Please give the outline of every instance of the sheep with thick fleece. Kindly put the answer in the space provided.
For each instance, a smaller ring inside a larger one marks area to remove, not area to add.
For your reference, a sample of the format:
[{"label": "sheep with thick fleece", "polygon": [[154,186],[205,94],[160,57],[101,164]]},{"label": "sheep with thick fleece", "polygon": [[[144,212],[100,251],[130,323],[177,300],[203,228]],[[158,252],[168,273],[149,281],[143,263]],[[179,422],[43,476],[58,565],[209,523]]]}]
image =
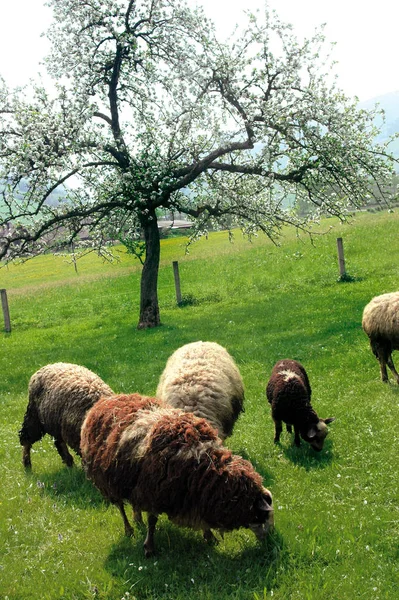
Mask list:
[{"label": "sheep with thick fleece", "polygon": [[369,338],[371,348],[380,365],[381,378],[383,382],[388,382],[387,365],[399,385],[399,375],[395,368],[392,357],[392,350],[399,350],[399,292],[391,292],[374,297],[364,308],[362,320],[362,325],[363,329]]},{"label": "sheep with thick fleece", "polygon": [[68,449],[67,445],[71,447],[76,453],[80,454],[80,430],[87,411],[102,396],[110,396],[115,392],[97,375],[85,367],[74,364],[60,362],[46,365],[33,374],[29,382],[28,393],[28,404],[19,437],[23,450],[22,462],[25,467],[31,468],[31,446],[46,434],[53,436],[56,449],[67,466],[73,466],[73,458]]},{"label": "sheep with thick fleece", "polygon": [[183,346],[176,350],[169,358],[160,379],[157,389],[156,396],[162,399],[169,405],[194,414],[199,417],[204,418],[216,429],[221,440],[232,434],[233,427],[239,415],[243,411],[244,395],[244,387],[241,375],[237,366],[227,350],[217,343],[197,341]]},{"label": "sheep with thick fleece", "polygon": [[81,438],[82,463],[88,477],[98,488],[106,499],[118,507],[122,516],[126,535],[133,535],[133,529],[126,516],[124,502],[130,503],[135,510],[148,512],[148,528],[144,546],[146,557],[154,553],[154,533],[158,515],[164,512],[175,524],[202,530],[207,541],[215,540],[211,529],[228,531],[243,527],[251,529],[259,539],[263,539],[273,521],[272,495],[263,487],[261,477],[246,459],[232,455],[206,420],[167,405],[159,399],[133,394],[101,398],[88,412],[82,427]]},{"label": "sheep with thick fleece", "polygon": [[323,420],[319,417],[311,405],[311,389],[308,376],[302,364],[295,360],[284,359],[277,362],[273,368],[266,389],[266,395],[271,407],[272,418],[275,424],[275,433],[274,442],[279,443],[282,427],[282,422],[286,423],[287,431],[291,434],[293,425],[295,435],[294,444],[300,447],[300,435],[315,451],[321,451],[328,432],[327,424],[335,420],[334,416]]}]

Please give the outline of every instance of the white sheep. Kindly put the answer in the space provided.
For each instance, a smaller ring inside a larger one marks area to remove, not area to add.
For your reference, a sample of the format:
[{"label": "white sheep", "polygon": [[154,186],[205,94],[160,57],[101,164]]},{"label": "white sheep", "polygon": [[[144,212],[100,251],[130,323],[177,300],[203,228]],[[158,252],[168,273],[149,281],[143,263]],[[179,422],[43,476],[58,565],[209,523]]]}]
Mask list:
[{"label": "white sheep", "polygon": [[387,364],[399,385],[399,375],[395,368],[392,357],[392,350],[399,350],[399,292],[393,292],[374,297],[364,308],[362,322],[362,327],[369,338],[372,351],[378,360],[380,365],[381,377],[383,382],[388,382]]},{"label": "white sheep", "polygon": [[31,464],[30,452],[32,445],[46,434],[53,436],[56,449],[67,466],[73,466],[73,458],[68,450],[67,444],[80,456],[80,432],[83,421],[89,408],[103,396],[109,396],[113,394],[112,389],[98,376],[87,368],[79,365],[61,362],[47,365],[33,374],[29,382],[28,394],[29,400],[19,437],[23,450],[22,462],[25,467],[30,468]]},{"label": "white sheep", "polygon": [[219,438],[224,439],[232,433],[233,427],[239,415],[243,411],[244,395],[244,387],[241,375],[236,364],[226,349],[216,343],[197,341],[183,346],[174,352],[169,358],[158,385],[156,395],[170,405],[188,412],[192,412],[198,417],[205,418],[218,432]]}]

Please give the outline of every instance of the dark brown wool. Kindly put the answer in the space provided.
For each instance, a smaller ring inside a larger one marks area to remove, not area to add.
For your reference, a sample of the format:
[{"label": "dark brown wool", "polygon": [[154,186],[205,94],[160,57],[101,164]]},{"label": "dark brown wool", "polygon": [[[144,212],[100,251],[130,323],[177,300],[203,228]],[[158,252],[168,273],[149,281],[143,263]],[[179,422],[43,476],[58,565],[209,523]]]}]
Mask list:
[{"label": "dark brown wool", "polygon": [[302,364],[295,360],[289,359],[284,359],[277,362],[273,368],[266,389],[266,394],[268,401],[271,405],[271,412],[275,427],[275,443],[279,442],[282,429],[282,422],[286,423],[287,429],[291,434],[291,426],[294,427],[295,436],[294,444],[300,446],[300,436],[311,445],[317,451],[321,450],[328,431],[326,424],[332,422],[335,418],[320,419],[311,404],[311,389],[308,376]]},{"label": "dark brown wool", "polygon": [[[149,524],[159,513],[166,513],[170,519],[178,524],[204,530],[206,537],[210,539],[210,528],[229,530],[241,527],[251,527],[260,538],[266,527],[272,520],[271,495],[262,485],[262,480],[248,461],[234,455],[223,446],[215,431],[205,420],[166,406],[158,400],[133,394],[129,396],[117,396],[99,401],[89,412],[82,428],[81,448],[84,465],[88,476],[97,486],[106,498],[118,506],[124,520],[126,533],[131,534],[131,527],[123,510],[123,501],[127,501],[138,511],[146,511],[150,514]],[[146,552],[150,554],[154,551],[150,524],[146,544]]]}]

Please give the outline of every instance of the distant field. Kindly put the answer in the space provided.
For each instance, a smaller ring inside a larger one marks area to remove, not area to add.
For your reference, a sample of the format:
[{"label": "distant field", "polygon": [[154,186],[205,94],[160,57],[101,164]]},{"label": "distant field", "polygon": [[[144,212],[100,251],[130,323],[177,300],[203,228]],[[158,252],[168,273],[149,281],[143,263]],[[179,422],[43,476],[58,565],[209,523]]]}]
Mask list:
[{"label": "distant field", "polygon": [[[159,286],[162,327],[138,332],[140,264],[118,247],[120,261],[111,265],[92,255],[78,264],[78,272],[61,256],[45,256],[0,270],[0,288],[8,289],[12,334],[0,333],[0,598],[6,600],[221,600],[304,600],[397,599],[399,586],[399,527],[398,454],[399,386],[380,382],[379,368],[361,328],[362,308],[374,295],[399,289],[399,212],[362,213],[348,226],[331,219],[324,221],[323,230],[334,227],[328,235],[315,237],[314,244],[287,228],[278,248],[261,236],[250,245],[237,234],[232,245],[224,232],[211,234],[185,253],[183,238],[163,240]],[[31,474],[23,471],[18,435],[26,405],[27,384],[31,374],[44,364],[61,360],[83,364],[98,373],[115,391],[153,394],[168,356],[181,345],[197,339],[218,341],[235,357],[246,386],[246,409],[227,444],[234,452],[248,458],[263,477],[275,500],[275,531],[262,546],[249,531],[228,532],[217,547],[208,547],[199,533],[172,525],[162,516],[156,529],[157,557],[146,560],[143,553],[144,529],[137,528],[135,538],[125,539],[118,509],[105,503],[78,466],[69,470],[63,466],[49,438],[34,446]],[[273,444],[273,424],[264,391],[273,363],[284,357],[296,358],[306,366],[313,389],[313,404],[321,417],[336,416],[322,453],[316,454],[308,447],[292,448],[292,439],[284,432],[279,447]],[[336,238],[342,236],[349,282],[338,282]],[[176,307],[171,261],[178,259],[185,307]]]}]

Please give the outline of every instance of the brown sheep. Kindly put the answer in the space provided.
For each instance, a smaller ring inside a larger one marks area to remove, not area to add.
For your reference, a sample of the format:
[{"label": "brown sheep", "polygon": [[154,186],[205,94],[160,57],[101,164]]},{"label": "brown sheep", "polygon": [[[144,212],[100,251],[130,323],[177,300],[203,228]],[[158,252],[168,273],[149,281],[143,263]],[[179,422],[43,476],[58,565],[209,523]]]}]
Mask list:
[{"label": "brown sheep", "polygon": [[286,422],[287,430],[291,434],[293,424],[295,433],[294,444],[300,447],[300,435],[315,451],[321,451],[328,432],[327,424],[335,420],[334,417],[323,419],[319,418],[316,412],[311,405],[311,389],[308,377],[303,365],[296,360],[284,359],[277,362],[274,366],[266,388],[266,394],[268,401],[271,405],[272,417],[275,424],[275,433],[274,442],[279,443],[282,427],[282,422]]},{"label": "brown sheep", "polygon": [[69,467],[73,465],[73,456],[69,453],[67,445],[71,447],[76,453],[80,454],[80,430],[87,411],[101,396],[109,396],[113,394],[112,389],[98,376],[88,369],[79,365],[61,362],[47,365],[33,374],[29,382],[28,393],[28,404],[19,436],[20,442],[23,447],[23,465],[27,468],[31,468],[31,446],[46,434],[53,436],[56,448],[64,463]]},{"label": "brown sheep", "polygon": [[259,539],[263,539],[273,521],[272,495],[262,485],[262,480],[250,463],[225,448],[213,429],[206,420],[167,406],[161,400],[135,394],[103,398],[90,409],[82,426],[81,445],[82,461],[88,477],[99,489],[107,499],[118,507],[122,516],[126,535],[133,535],[133,529],[125,514],[124,501],[129,502],[135,510],[148,512],[148,528],[144,546],[146,557],[154,553],[154,532],[159,513],[166,513],[170,520],[178,525],[202,530],[207,541],[215,540],[211,529],[227,531],[242,527],[250,528]]}]

